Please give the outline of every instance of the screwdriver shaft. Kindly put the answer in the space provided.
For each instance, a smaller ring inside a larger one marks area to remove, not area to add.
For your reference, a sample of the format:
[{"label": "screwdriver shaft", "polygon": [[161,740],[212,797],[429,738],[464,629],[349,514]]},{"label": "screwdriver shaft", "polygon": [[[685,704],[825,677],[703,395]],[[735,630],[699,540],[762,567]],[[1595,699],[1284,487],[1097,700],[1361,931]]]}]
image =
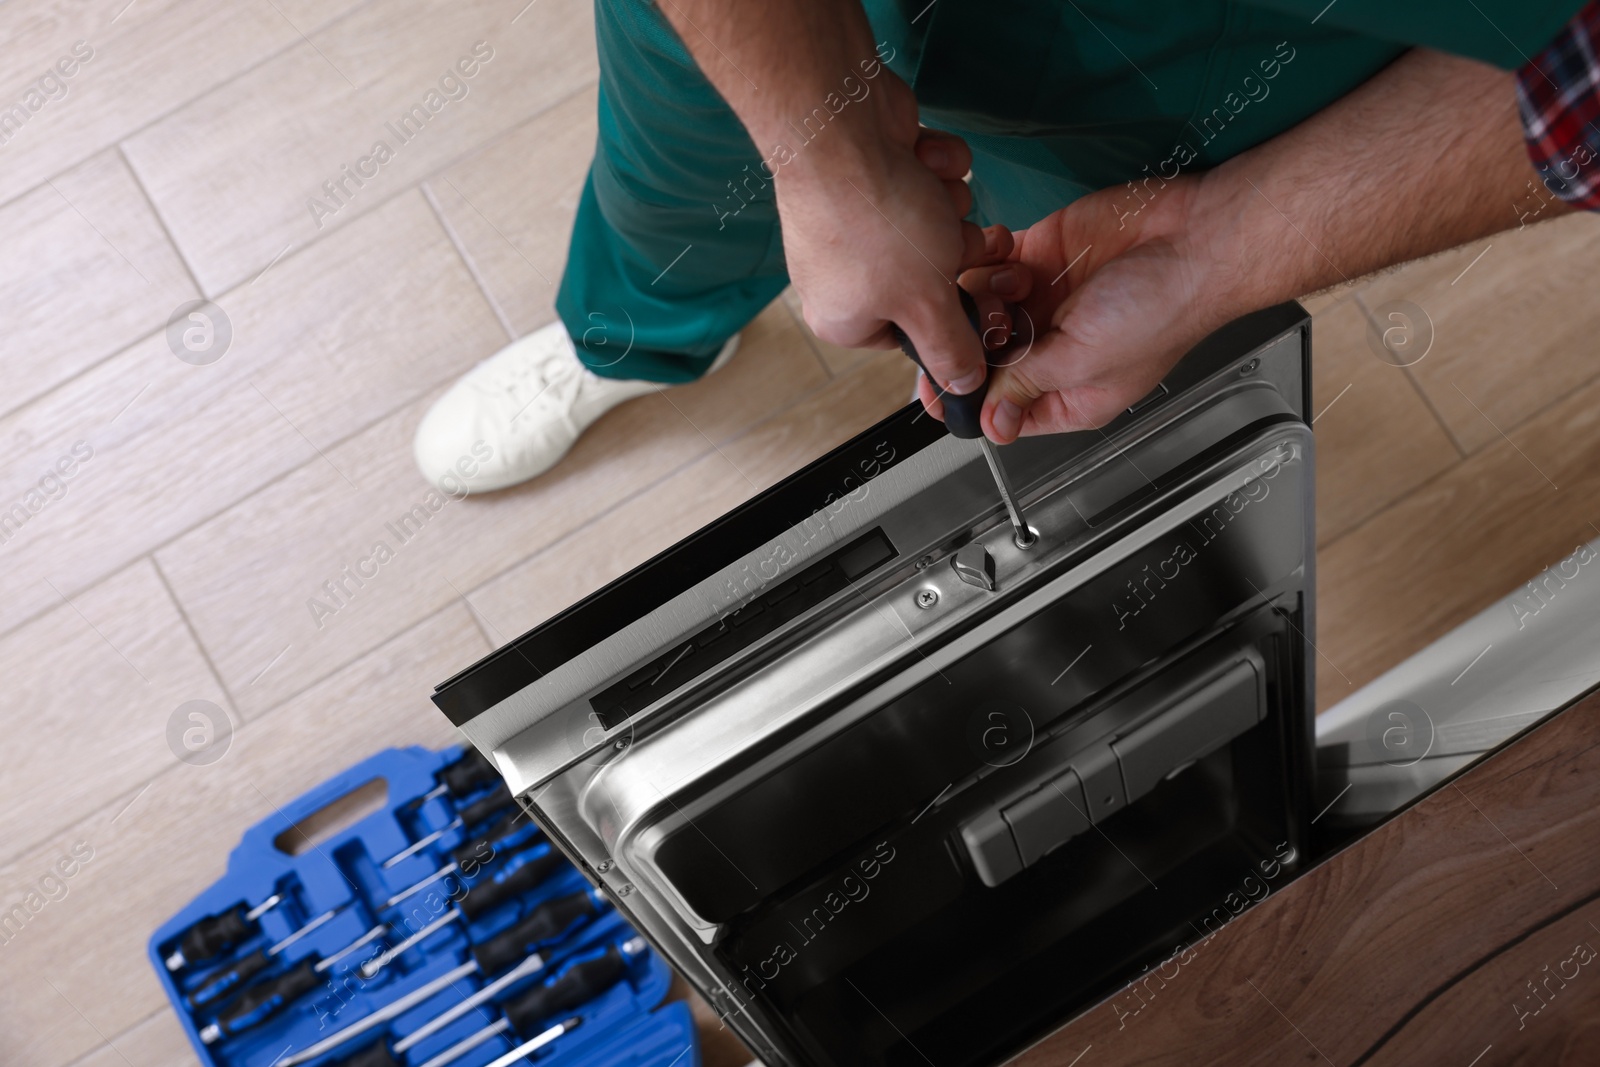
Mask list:
[{"label": "screwdriver shaft", "polygon": [[247,912],[245,916],[246,921],[254,921],[267,911],[281,903],[283,898],[278,894],[274,894],[261,903]]},{"label": "screwdriver shaft", "polygon": [[442,1067],[503,1032],[510,1029],[509,1021],[502,1019],[472,1034],[423,1063],[420,1067]]},{"label": "screwdriver shaft", "polygon": [[403,1053],[437,1031],[491,998],[501,990],[525,977],[542,969],[545,965],[545,958],[536,952],[503,976],[491,982],[459,1003],[412,1032],[395,1044],[393,1051],[398,1055]]},{"label": "screwdriver shaft", "polygon": [[1035,535],[1027,524],[1006,473],[993,443],[985,437],[979,439],[981,447],[1014,530],[1017,546],[1025,549],[1034,543]]},{"label": "screwdriver shaft", "polygon": [[382,868],[386,870],[392,867],[427,847],[451,831],[460,828],[463,824],[463,819],[457,818],[446,826],[425,836],[407,848],[397,853],[381,864]]},{"label": "screwdriver shaft", "polygon": [[277,1067],[295,1067],[316,1058],[325,1052],[391,1019],[403,1014],[459,980],[477,971],[478,967],[475,961],[468,961],[376,1010],[371,1014],[303,1050],[277,1062]]},{"label": "screwdriver shaft", "polygon": [[457,908],[452,908],[438,918],[407,938],[362,965],[359,970],[362,977],[369,979],[376,975],[383,967],[413,946],[461,917],[463,913]]},{"label": "screwdriver shaft", "polygon": [[491,1063],[488,1067],[507,1067],[511,1064],[526,1058],[543,1046],[567,1033],[581,1024],[581,1017],[574,1017],[552,1026],[533,1038],[517,1046]]},{"label": "screwdriver shaft", "polygon": [[267,955],[275,955],[331,920],[342,910],[342,906],[330,910],[316,917],[267,949]]}]

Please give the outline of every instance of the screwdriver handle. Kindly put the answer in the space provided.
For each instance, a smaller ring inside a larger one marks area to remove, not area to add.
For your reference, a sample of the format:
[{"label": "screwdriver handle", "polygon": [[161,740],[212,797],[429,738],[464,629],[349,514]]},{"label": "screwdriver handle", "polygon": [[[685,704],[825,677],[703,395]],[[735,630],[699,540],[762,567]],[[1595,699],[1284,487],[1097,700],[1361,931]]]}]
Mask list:
[{"label": "screwdriver handle", "polygon": [[[974,392],[958,395],[942,391],[922,360],[913,343],[898,325],[891,324],[892,331],[903,353],[913,360],[933,384],[942,401],[945,425],[952,436],[963,439],[974,439],[984,436],[981,426],[980,417],[989,382],[988,376]],[[957,287],[962,307],[975,332],[981,336],[980,320],[976,303],[966,291]]]},{"label": "screwdriver handle", "polygon": [[598,905],[589,892],[581,892],[552,900],[536,908],[527,916],[503,932],[488,940],[472,946],[471,953],[485,977],[514,965],[542,945],[557,939],[579,920],[591,917],[597,913]]},{"label": "screwdriver handle", "polygon": [[509,846],[505,843],[527,829],[531,823],[514,819],[509,825],[488,835],[467,841],[451,850],[449,858],[465,871],[469,861],[479,865],[489,862],[497,853],[508,850],[514,851],[530,846],[542,838],[542,831],[535,830],[525,838]]},{"label": "screwdriver handle", "polygon": [[483,882],[471,887],[458,903],[458,907],[469,922],[474,921],[501,905],[513,900],[541,884],[566,863],[559,854],[552,850],[544,855],[525,862],[497,879]]},{"label": "screwdriver handle", "polygon": [[439,772],[438,777],[452,795],[458,797],[467,795],[476,790],[502,780],[494,766],[474,747],[470,747],[462,757]]},{"label": "screwdriver handle", "polygon": [[534,988],[506,1002],[503,1009],[505,1017],[519,1035],[528,1036],[539,1024],[553,1015],[573,1010],[594,999],[622,979],[627,971],[627,962],[616,947],[612,946],[601,956],[573,964],[551,982]]},{"label": "screwdriver handle", "polygon": [[203,962],[221,955],[230,948],[257,933],[257,925],[247,918],[247,909],[242,903],[225,912],[199,920],[184,933],[180,942],[180,950],[185,961],[191,964]]},{"label": "screwdriver handle", "polygon": [[280,974],[247,986],[233,1002],[228,1005],[218,1017],[218,1025],[223,1036],[230,1036],[271,1018],[297,998],[320,984],[322,978],[314,969],[320,958],[314,955],[301,960],[295,967]]},{"label": "screwdriver handle", "polygon": [[390,1047],[388,1040],[384,1038],[344,1059],[330,1063],[326,1067],[403,1067],[401,1060],[396,1057]]},{"label": "screwdriver handle", "polygon": [[465,826],[475,825],[516,806],[516,800],[505,787],[499,787],[482,798],[457,809],[457,814]]},{"label": "screwdriver handle", "polygon": [[199,988],[189,995],[190,1005],[197,1008],[215,1001],[228,992],[243,985],[268,967],[271,959],[266,950],[261,949],[227,967],[212,973]]}]

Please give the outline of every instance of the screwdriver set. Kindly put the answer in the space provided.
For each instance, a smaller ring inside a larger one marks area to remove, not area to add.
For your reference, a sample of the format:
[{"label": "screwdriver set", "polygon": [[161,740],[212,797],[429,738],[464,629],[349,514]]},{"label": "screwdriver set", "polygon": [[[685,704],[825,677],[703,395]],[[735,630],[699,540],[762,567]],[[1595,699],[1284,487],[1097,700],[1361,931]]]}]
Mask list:
[{"label": "screwdriver set", "polygon": [[229,857],[226,874],[159,928],[148,943],[151,962],[205,1067],[406,1067],[699,1067],[699,1053],[688,1005],[664,1002],[672,973],[656,953],[564,858],[517,804],[492,766],[474,750],[411,748],[386,750],[337,775],[250,828]]}]

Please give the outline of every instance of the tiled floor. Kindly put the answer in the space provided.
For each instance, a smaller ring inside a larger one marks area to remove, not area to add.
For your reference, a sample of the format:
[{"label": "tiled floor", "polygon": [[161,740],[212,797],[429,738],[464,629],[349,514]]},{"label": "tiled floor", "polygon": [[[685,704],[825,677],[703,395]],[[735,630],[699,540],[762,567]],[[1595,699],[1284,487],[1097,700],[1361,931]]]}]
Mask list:
[{"label": "tiled floor", "polygon": [[[750,327],[741,356],[711,380],[613,412],[555,472],[512,492],[454,503],[320,626],[304,604],[425,491],[409,460],[409,439],[430,398],[477,359],[546,322],[593,133],[595,61],[587,6],[571,3],[142,0],[126,7],[35,0],[0,7],[7,85],[23,85],[84,39],[94,55],[0,153],[0,506],[21,500],[62,460],[73,473],[0,547],[0,662],[8,686],[0,812],[0,908],[22,899],[59,853],[87,841],[95,858],[0,951],[0,1062],[37,1066],[193,1063],[142,952],[146,933],[219,872],[241,827],[382,744],[450,742],[453,732],[425,698],[432,685],[903,403],[911,378],[900,356],[842,351],[809,336],[791,299],[774,304]],[[1600,262],[1599,219],[1579,218],[1508,234],[1315,299],[1320,562],[1319,695],[1324,707],[1600,531],[1600,359],[1593,341],[1600,308],[1584,291]],[[462,99],[451,100],[381,171],[319,220],[305,203],[478,41],[492,51]],[[172,358],[163,325],[178,304],[203,294],[226,310],[235,338],[224,360],[199,368]],[[204,768],[177,762],[165,739],[173,711],[195,698],[225,706],[236,729],[224,760]],[[1407,370],[1377,360],[1369,340],[1403,301],[1426,310],[1432,348]]]}]

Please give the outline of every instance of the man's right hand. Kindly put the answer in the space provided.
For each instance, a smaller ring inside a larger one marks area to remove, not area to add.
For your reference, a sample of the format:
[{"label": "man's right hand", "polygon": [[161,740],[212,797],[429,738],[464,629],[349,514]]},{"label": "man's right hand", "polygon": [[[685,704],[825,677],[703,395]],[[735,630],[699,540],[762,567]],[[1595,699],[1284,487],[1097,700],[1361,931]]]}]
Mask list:
[{"label": "man's right hand", "polygon": [[998,226],[988,234],[963,219],[972,197],[963,180],[972,154],[958,137],[919,128],[914,94],[884,64],[859,0],[768,0],[760,5],[723,0],[665,0],[660,7],[715,88],[736,112],[772,171],[789,273],[811,328],[825,341],[852,347],[894,347],[890,323],[906,332],[939,387],[960,394],[976,389],[987,376],[980,343],[961,309],[954,279],[965,269],[1001,262],[1012,250],[1009,234]]},{"label": "man's right hand", "polygon": [[790,278],[801,298],[807,323],[822,340],[848,347],[895,348],[890,324],[898,325],[912,341],[929,372],[942,389],[962,395],[982,385],[986,371],[978,336],[961,308],[954,279],[965,269],[1003,261],[1012,249],[1009,233],[1002,226],[984,230],[962,219],[971,207],[971,194],[963,179],[971,164],[970,149],[956,136],[918,127],[915,100],[903,82],[884,69],[855,116],[846,112],[777,173],[775,185]]}]

